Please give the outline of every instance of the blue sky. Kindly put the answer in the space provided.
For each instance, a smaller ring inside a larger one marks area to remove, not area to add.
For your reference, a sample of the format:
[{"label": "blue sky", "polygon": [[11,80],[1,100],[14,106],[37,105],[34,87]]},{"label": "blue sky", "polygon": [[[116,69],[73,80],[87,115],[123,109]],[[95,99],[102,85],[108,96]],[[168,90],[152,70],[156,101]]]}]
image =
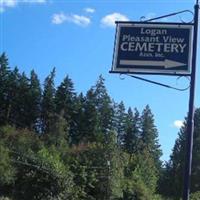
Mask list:
[{"label": "blue sky", "polygon": [[[180,92],[150,84],[128,77],[115,74],[108,74],[111,68],[115,30],[114,23],[115,20],[129,20],[138,21],[144,15],[146,19],[187,9],[193,10],[194,0],[98,0],[78,0],[61,1],[51,0],[0,0],[0,53],[5,52],[9,58],[10,67],[18,66],[20,71],[24,71],[28,74],[32,68],[40,76],[41,83],[55,65],[56,69],[56,86],[60,83],[67,73],[74,82],[75,88],[77,92],[86,92],[96,81],[99,75],[102,74],[106,81],[106,86],[111,97],[117,102],[124,101],[126,107],[136,107],[141,111],[149,103],[155,117],[155,122],[159,132],[159,140],[164,154],[162,160],[168,160],[170,154],[179,130],[179,126],[186,115],[188,108],[188,91]],[[182,78],[178,80],[176,77],[163,76],[144,76],[143,77],[181,88],[187,87],[189,83],[188,79]],[[182,19],[187,22],[192,19],[192,15],[188,13],[181,15]],[[180,22],[180,18],[177,16],[162,20],[168,22],[173,21]],[[197,91],[196,94],[195,106],[199,108],[200,97]],[[197,72],[197,86],[196,91],[200,90],[198,81],[199,77],[199,69]]]}]

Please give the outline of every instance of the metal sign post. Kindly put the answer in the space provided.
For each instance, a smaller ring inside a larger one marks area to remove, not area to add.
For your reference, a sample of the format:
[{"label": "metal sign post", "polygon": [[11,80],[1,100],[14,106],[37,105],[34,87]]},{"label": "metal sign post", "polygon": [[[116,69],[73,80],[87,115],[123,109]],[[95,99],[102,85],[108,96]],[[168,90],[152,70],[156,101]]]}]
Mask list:
[{"label": "metal sign post", "polygon": [[198,23],[199,7],[198,0],[197,1],[195,6],[194,21],[194,33],[193,48],[192,65],[192,69],[190,87],[189,107],[187,126],[187,146],[185,164],[185,170],[184,183],[183,196],[183,200],[189,200],[190,188],[191,177],[192,159],[193,142],[194,124],[194,104],[195,92],[196,72],[196,63],[197,47],[198,27]]}]

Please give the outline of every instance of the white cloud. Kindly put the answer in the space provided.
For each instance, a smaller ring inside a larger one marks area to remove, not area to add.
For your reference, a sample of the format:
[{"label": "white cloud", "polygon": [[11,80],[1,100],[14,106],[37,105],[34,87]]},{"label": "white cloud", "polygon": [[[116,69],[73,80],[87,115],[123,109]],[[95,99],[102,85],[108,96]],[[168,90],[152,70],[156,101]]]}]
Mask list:
[{"label": "white cloud", "polygon": [[17,5],[18,1],[16,0],[0,0],[0,12],[2,13],[3,12],[8,8],[15,7]]},{"label": "white cloud", "polygon": [[91,23],[91,21],[89,17],[79,15],[75,14],[69,15],[65,15],[64,13],[60,13],[58,14],[54,14],[52,18],[52,23],[57,24],[61,24],[65,22],[70,22],[80,26],[86,27],[87,26]]},{"label": "white cloud", "polygon": [[65,22],[66,21],[66,17],[65,14],[61,13],[57,14],[54,14],[52,17],[52,23],[55,24],[61,24]]},{"label": "white cloud", "polygon": [[46,0],[0,0],[0,12],[4,12],[5,10],[9,8],[13,8],[17,6],[19,4],[25,4],[36,3],[34,4],[38,3],[37,4],[45,3],[48,1]]},{"label": "white cloud", "polygon": [[12,7],[16,6],[17,2],[18,4],[17,0],[0,0],[0,5],[3,5],[7,7]]},{"label": "white cloud", "polygon": [[47,3],[47,0],[22,0],[19,2],[24,3]]},{"label": "white cloud", "polygon": [[86,8],[85,9],[84,8],[85,12],[90,13],[94,13],[95,11],[95,9],[93,8],[88,8],[90,7]]},{"label": "white cloud", "polygon": [[180,128],[184,125],[184,122],[181,120],[175,120],[173,124],[173,127]]},{"label": "white cloud", "polygon": [[82,16],[74,14],[70,16],[68,16],[67,21],[74,23],[78,25],[86,27],[87,26],[91,23],[91,22],[90,18],[86,17],[87,16]]},{"label": "white cloud", "polygon": [[129,21],[129,18],[122,14],[118,13],[113,13],[105,16],[101,19],[101,23],[103,26],[104,27],[115,27],[115,21]]}]

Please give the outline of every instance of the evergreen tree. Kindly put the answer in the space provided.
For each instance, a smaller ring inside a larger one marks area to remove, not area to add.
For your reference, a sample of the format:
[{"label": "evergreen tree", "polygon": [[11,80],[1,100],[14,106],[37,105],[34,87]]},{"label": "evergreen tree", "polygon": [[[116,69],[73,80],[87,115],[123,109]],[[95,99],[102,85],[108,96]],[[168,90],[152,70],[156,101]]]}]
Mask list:
[{"label": "evergreen tree", "polygon": [[10,72],[8,80],[7,96],[6,103],[6,122],[14,125],[19,126],[18,120],[19,112],[19,105],[17,105],[17,100],[19,96],[18,97],[19,85],[19,81],[21,76],[17,67],[15,67],[13,71]]},{"label": "evergreen tree", "polygon": [[38,133],[39,129],[39,123],[41,111],[41,104],[42,92],[39,80],[37,74],[36,74],[33,69],[30,74],[29,92],[29,99],[27,103],[29,108],[29,121],[28,125],[30,129],[33,129],[37,131]]},{"label": "evergreen tree", "polygon": [[135,111],[134,115],[131,108],[129,108],[128,111],[128,113],[126,117],[125,133],[124,136],[124,149],[130,154],[132,154],[138,151],[139,146],[140,126],[140,119],[138,110],[135,107]]},{"label": "evergreen tree", "polygon": [[153,196],[155,194],[157,183],[158,177],[157,170],[155,166],[154,161],[151,156],[149,152],[147,150],[143,149],[143,151],[139,153],[135,154],[131,157],[130,157],[124,170],[125,179],[123,199],[126,200],[130,200],[134,199],[139,200],[147,200],[154,199]]},{"label": "evergreen tree", "polygon": [[116,133],[111,131],[108,135],[107,142],[104,146],[104,151],[106,152],[103,152],[105,158],[106,164],[107,168],[106,166],[105,175],[107,176],[106,185],[106,191],[102,191],[101,194],[104,193],[105,197],[105,200],[110,199],[119,199],[123,197],[123,192],[124,168],[125,164],[124,163],[125,157],[124,153],[117,145],[117,138]]},{"label": "evergreen tree", "polygon": [[103,77],[101,76],[99,76],[99,78],[95,86],[93,87],[94,91],[95,101],[97,112],[98,112],[99,124],[101,131],[104,135],[106,138],[106,136],[111,129],[112,131],[113,120],[113,116],[114,112],[112,102],[107,92],[105,85],[105,81]]},{"label": "evergreen tree", "polygon": [[7,123],[7,112],[8,106],[7,102],[8,100],[8,86],[10,70],[8,64],[8,60],[4,52],[0,57],[0,106],[0,125],[3,125]]},{"label": "evergreen tree", "polygon": [[158,142],[158,132],[156,127],[154,123],[154,117],[149,106],[147,105],[143,111],[141,118],[141,139],[143,148],[145,149],[149,152],[153,159],[155,163],[157,169],[160,170],[161,168],[161,163],[160,158],[162,154],[161,149],[160,151],[160,146]]},{"label": "evergreen tree", "polygon": [[[29,119],[30,113],[29,108],[30,108],[28,104],[29,104],[29,99],[30,101],[29,94],[29,81],[25,74],[26,73],[22,73],[22,75],[20,75],[18,82],[18,87],[16,97],[14,102],[15,116],[15,125],[18,127],[25,128],[30,127]],[[30,106],[32,106],[31,104]]]},{"label": "evergreen tree", "polygon": [[69,122],[71,121],[73,110],[73,105],[75,97],[74,87],[71,79],[67,76],[66,76],[63,81],[58,87],[56,91],[55,98],[56,108],[56,112],[59,114],[63,114],[64,118]]},{"label": "evergreen tree", "polygon": [[86,100],[83,94],[81,92],[80,94],[75,100],[75,107],[73,117],[73,130],[71,127],[71,135],[70,133],[71,143],[73,144],[77,144],[81,143],[83,138],[84,138],[84,133],[85,127],[84,129],[85,124],[83,123],[87,120],[84,120],[85,114],[85,107],[87,107],[85,102]]},{"label": "evergreen tree", "polygon": [[174,199],[176,195],[174,194],[178,192],[179,193],[181,189],[179,187],[177,192],[177,188],[174,185],[174,179],[177,175],[175,171],[173,170],[172,169],[172,163],[170,162],[166,162],[164,166],[161,170],[160,176],[158,182],[158,187],[157,189],[158,193],[165,197],[169,197],[170,199]]},{"label": "evergreen tree", "polygon": [[200,152],[199,154],[200,150],[200,108],[199,108],[195,110],[194,127],[194,138],[193,155],[192,169],[191,186],[191,192],[196,193],[194,192],[200,191]]},{"label": "evergreen tree", "polygon": [[124,138],[126,126],[126,116],[125,107],[123,102],[119,102],[121,103],[115,107],[115,118],[114,122],[115,126],[115,130],[117,134],[117,143],[119,146],[123,146]]},{"label": "evergreen tree", "polygon": [[85,102],[83,106],[84,113],[83,116],[83,122],[82,139],[83,142],[102,142],[103,140],[103,135],[100,129],[100,125],[98,113],[96,106],[96,104],[94,91],[92,88],[87,92]]},{"label": "evergreen tree", "polygon": [[51,126],[53,123],[55,119],[55,90],[54,81],[55,73],[55,69],[54,67],[52,71],[50,74],[45,80],[44,85],[44,89],[42,97],[41,118],[41,129],[42,133],[46,133],[50,132],[51,128]]},{"label": "evergreen tree", "polygon": [[75,105],[76,101],[76,95],[74,91],[74,88],[72,80],[67,76],[66,76],[63,81],[58,87],[56,91],[55,98],[56,109],[56,113],[58,116],[62,116],[66,121],[69,129],[69,134],[73,136],[76,123],[75,125],[75,115],[76,109]]}]

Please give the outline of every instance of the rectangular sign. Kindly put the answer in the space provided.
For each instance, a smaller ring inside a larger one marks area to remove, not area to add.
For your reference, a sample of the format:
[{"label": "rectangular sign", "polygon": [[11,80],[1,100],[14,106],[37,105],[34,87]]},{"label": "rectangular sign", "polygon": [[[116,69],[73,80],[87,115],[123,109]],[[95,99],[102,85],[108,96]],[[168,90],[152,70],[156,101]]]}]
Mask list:
[{"label": "rectangular sign", "polygon": [[190,74],[192,51],[192,44],[193,26],[185,24],[165,23],[161,23],[135,22],[125,23],[121,22],[117,24],[117,30],[116,34],[114,51],[113,64],[111,72],[122,73],[164,74],[183,75],[188,75]]}]

